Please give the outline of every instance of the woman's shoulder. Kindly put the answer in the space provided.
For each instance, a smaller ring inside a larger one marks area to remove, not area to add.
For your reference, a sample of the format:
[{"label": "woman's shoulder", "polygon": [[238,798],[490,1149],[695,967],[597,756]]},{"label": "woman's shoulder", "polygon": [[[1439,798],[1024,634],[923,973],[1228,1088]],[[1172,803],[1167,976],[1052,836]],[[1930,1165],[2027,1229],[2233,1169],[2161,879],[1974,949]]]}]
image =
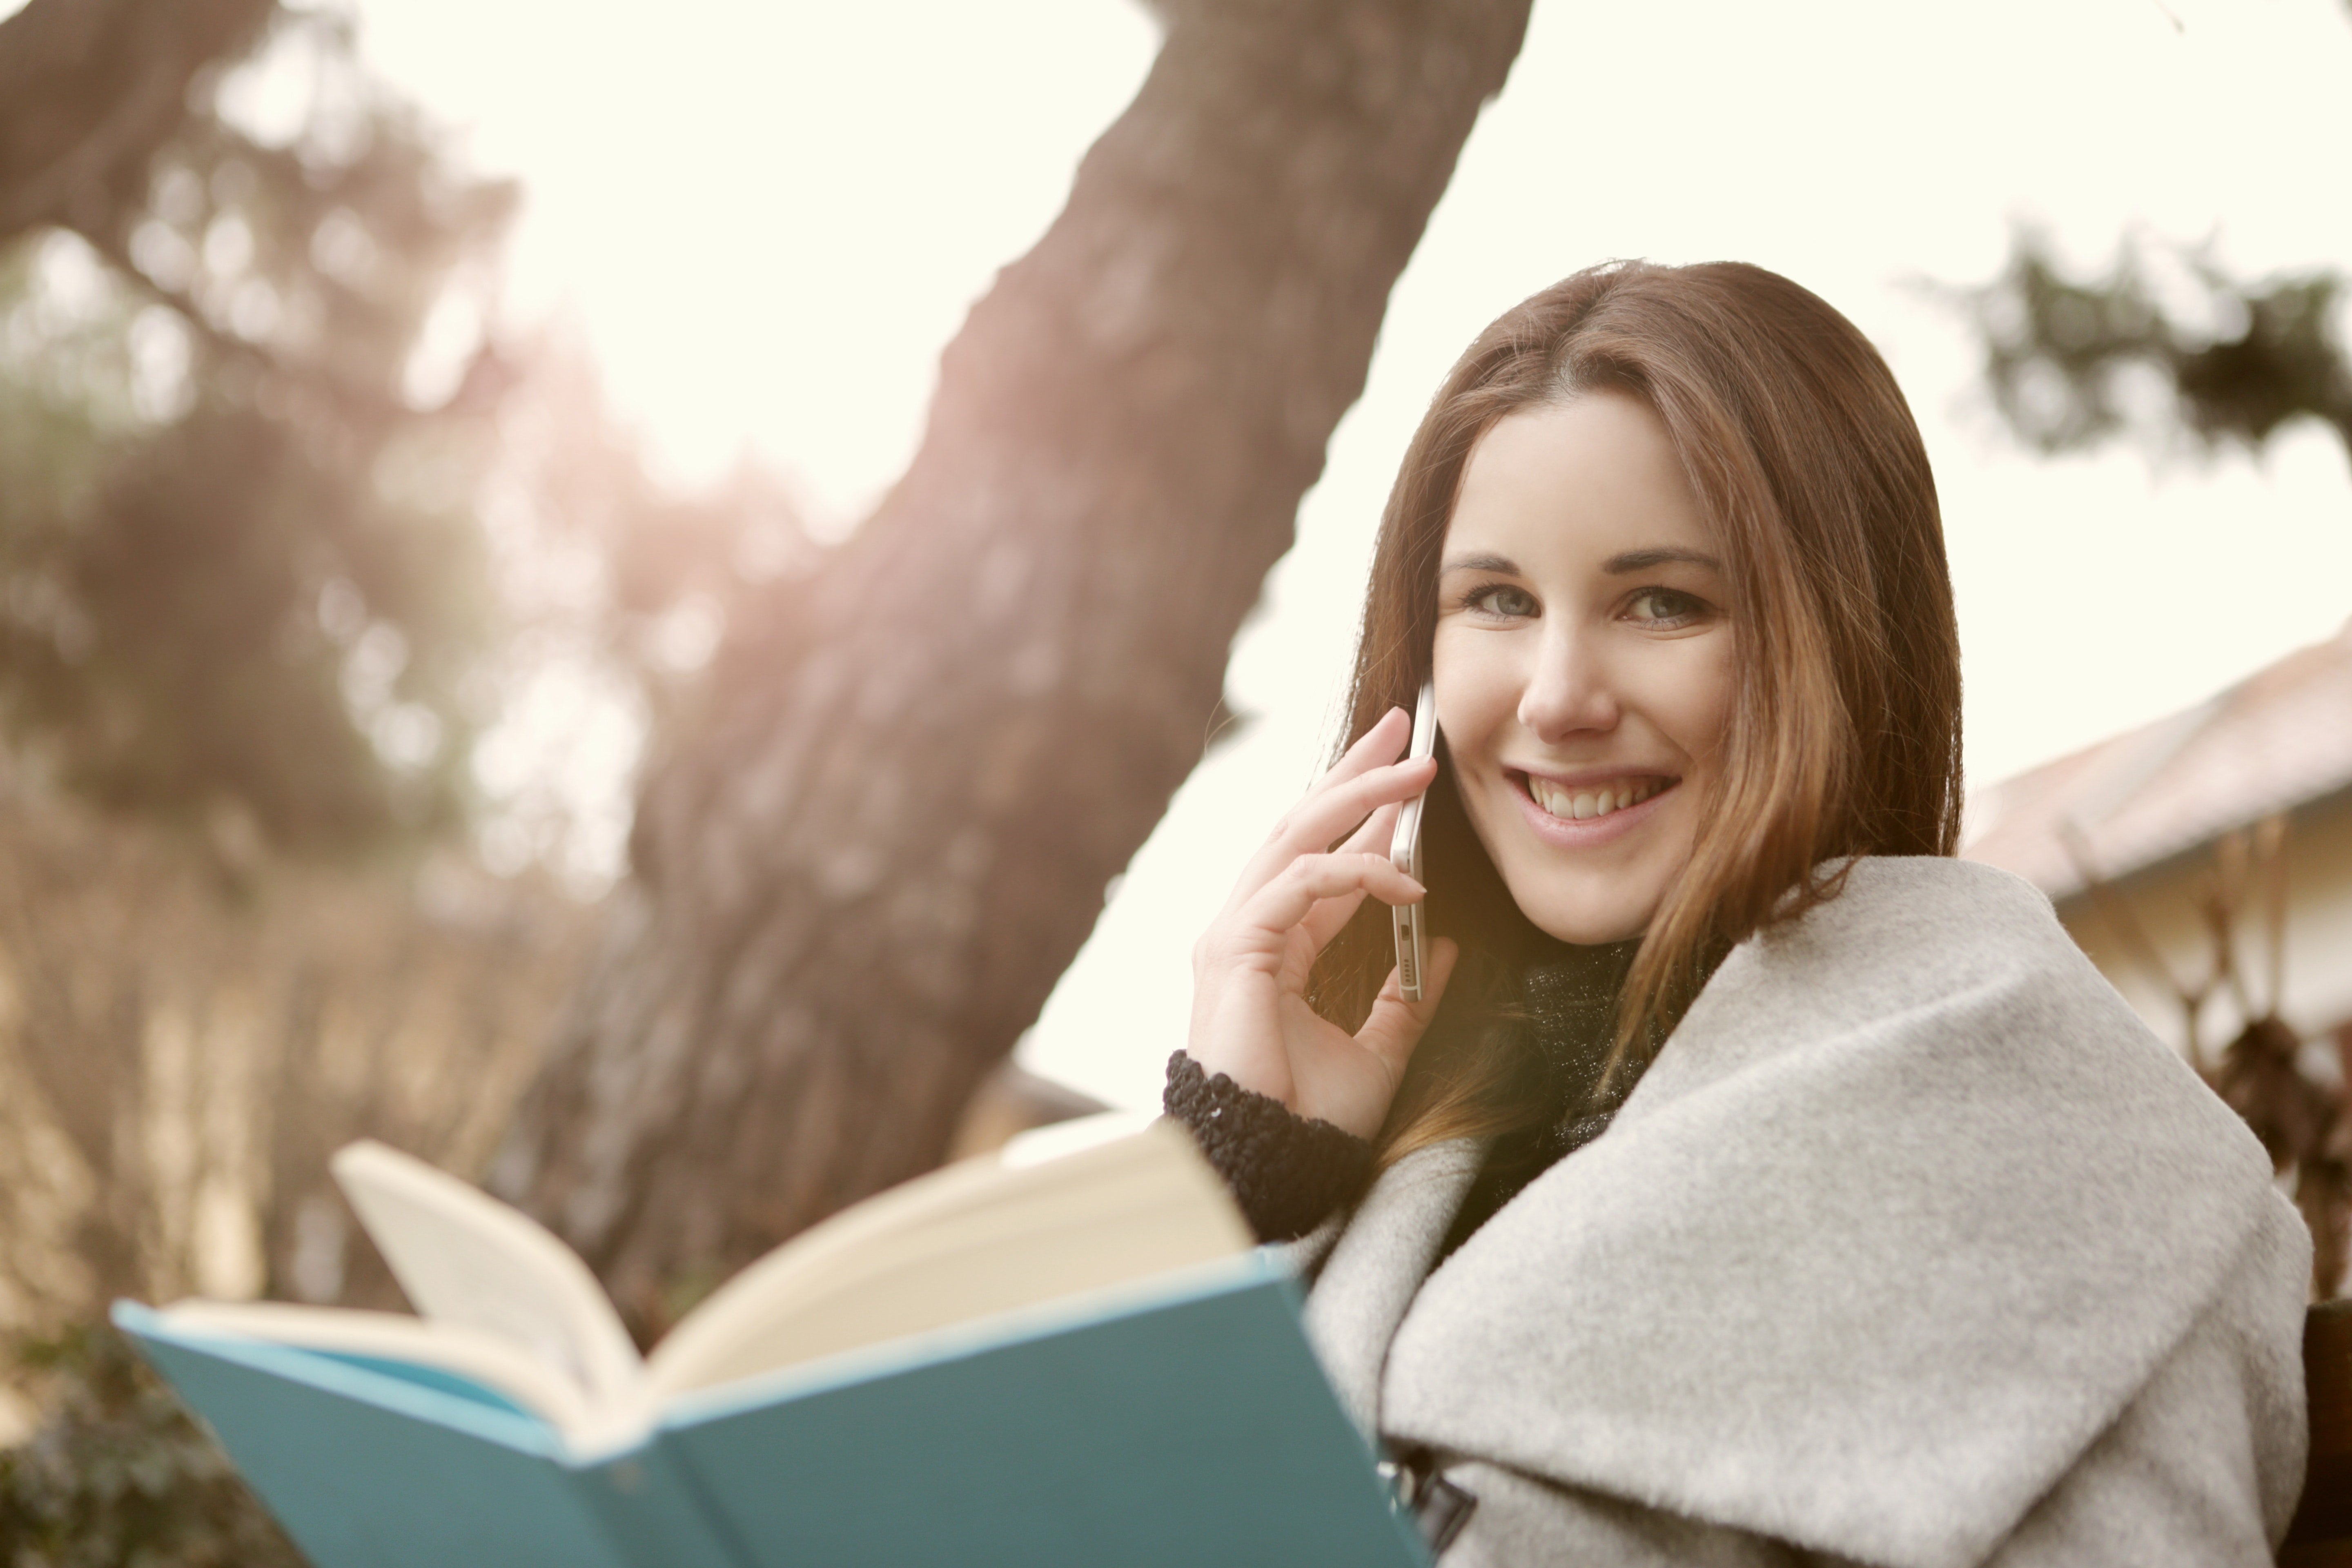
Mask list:
[{"label": "woman's shoulder", "polygon": [[[2080,955],[2038,892],[2001,872],[1957,861],[1857,860],[1835,897],[1738,946],[1718,969],[1603,1137],[1536,1182],[1429,1279],[1391,1350],[1388,1418],[1399,1434],[1444,1449],[1495,1456],[1526,1472],[1874,1562],[1977,1561],[2064,1477],[2209,1321],[2242,1358],[2263,1463],[2291,1469],[2295,1422],[2288,1406],[2309,1247],[2254,1138]],[[2191,1459],[2245,1464],[2245,1438],[2218,1435]],[[1869,1456],[1823,1470],[1821,1454]]]},{"label": "woman's shoulder", "polygon": [[1994,868],[1951,858],[1872,857],[1838,868],[1835,895],[1740,943],[1718,968],[1627,1107],[1637,1111],[1756,1070],[1820,1074],[1843,1096],[1939,1099],[1950,1114],[1979,1114],[2123,1160],[2165,1149],[2167,1163],[2203,1166],[2203,1177],[2250,1192],[2268,1186],[2269,1165],[2251,1134],[2096,970],[2058,921],[2048,900],[2028,883]]},{"label": "woman's shoulder", "polygon": [[1821,870],[1830,894],[1796,916],[1771,924],[1736,950],[1748,967],[1809,970],[1823,980],[1835,978],[1894,995],[2031,974],[2075,980],[2096,975],[2058,921],[2049,899],[2031,884],[2003,869],[1954,857],[1855,857]]},{"label": "woman's shoulder", "polygon": [[1744,1036],[1813,1039],[1842,1030],[1906,1019],[1916,1036],[1932,1037],[1937,1019],[1956,1027],[1990,1009],[2039,1011],[2086,1048],[2172,1056],[2072,941],[2046,897],[2031,884],[2000,868],[1950,858],[1863,856],[1824,869],[1830,896],[1739,942],[1717,969],[1676,1035],[1704,1035],[1729,1024]]}]

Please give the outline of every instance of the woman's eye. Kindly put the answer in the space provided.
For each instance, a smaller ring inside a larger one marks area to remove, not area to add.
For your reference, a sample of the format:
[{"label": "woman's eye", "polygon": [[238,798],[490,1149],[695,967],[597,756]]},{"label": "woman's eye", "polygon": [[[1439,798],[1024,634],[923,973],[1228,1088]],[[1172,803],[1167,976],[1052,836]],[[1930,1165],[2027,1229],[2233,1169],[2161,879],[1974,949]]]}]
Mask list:
[{"label": "woman's eye", "polygon": [[1486,614],[1501,617],[1517,618],[1536,615],[1538,607],[1532,595],[1521,588],[1507,584],[1495,584],[1477,590],[1468,596],[1467,603],[1470,607]]},{"label": "woman's eye", "polygon": [[1649,588],[1638,592],[1630,602],[1628,608],[1632,619],[1659,625],[1683,625],[1701,618],[1707,609],[1704,602],[1691,595],[1669,589]]}]

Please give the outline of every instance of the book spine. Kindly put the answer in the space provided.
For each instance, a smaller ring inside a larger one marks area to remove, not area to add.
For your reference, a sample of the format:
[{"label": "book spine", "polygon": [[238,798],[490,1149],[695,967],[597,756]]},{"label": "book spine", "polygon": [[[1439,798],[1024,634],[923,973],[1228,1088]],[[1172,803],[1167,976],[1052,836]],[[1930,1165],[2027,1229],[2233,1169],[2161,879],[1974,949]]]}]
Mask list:
[{"label": "book spine", "polygon": [[584,1500],[603,1522],[609,1542],[635,1568],[754,1568],[754,1561],[704,1500],[663,1433],[656,1431],[642,1447],[576,1468]]}]

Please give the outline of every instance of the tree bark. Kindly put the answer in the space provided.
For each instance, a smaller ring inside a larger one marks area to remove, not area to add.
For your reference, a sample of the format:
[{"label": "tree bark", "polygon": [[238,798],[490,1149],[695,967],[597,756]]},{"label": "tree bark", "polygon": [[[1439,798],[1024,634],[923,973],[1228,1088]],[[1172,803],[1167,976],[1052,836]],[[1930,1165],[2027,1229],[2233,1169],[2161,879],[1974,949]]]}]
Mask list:
[{"label": "tree bark", "polygon": [[493,1168],[492,1184],[554,1225],[649,1328],[673,1301],[835,1209],[937,1163],[973,1085],[1010,1050],[1093,925],[1105,892],[1200,756],[1232,637],[1282,552],[1337,421],[1360,392],[1390,289],[1415,246],[1483,102],[1499,89],[1523,36],[1529,0],[1192,0],[1162,6],[1166,42],[1138,99],[1086,157],[1065,212],[1029,256],[1005,271],[945,353],[927,437],[909,471],[865,527],[774,613],[731,638],[691,723],[672,735],[641,796],[629,879],[616,894],[606,945]]},{"label": "tree bark", "polygon": [[0,26],[0,242],[43,225],[103,232],[111,215],[143,201],[148,160],[187,120],[190,86],[204,68],[243,53],[276,9],[275,0],[33,0]]}]

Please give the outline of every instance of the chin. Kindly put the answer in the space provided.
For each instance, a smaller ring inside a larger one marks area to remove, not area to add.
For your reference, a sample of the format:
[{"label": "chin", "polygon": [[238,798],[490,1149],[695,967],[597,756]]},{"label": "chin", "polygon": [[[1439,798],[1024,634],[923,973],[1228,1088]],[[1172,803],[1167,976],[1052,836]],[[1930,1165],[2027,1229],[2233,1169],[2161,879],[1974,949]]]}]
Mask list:
[{"label": "chin", "polygon": [[1639,937],[1644,932],[1661,900],[1659,897],[1628,899],[1617,889],[1595,896],[1562,897],[1558,890],[1512,889],[1521,910],[1538,929],[1558,941],[1581,946],[1603,945]]}]

